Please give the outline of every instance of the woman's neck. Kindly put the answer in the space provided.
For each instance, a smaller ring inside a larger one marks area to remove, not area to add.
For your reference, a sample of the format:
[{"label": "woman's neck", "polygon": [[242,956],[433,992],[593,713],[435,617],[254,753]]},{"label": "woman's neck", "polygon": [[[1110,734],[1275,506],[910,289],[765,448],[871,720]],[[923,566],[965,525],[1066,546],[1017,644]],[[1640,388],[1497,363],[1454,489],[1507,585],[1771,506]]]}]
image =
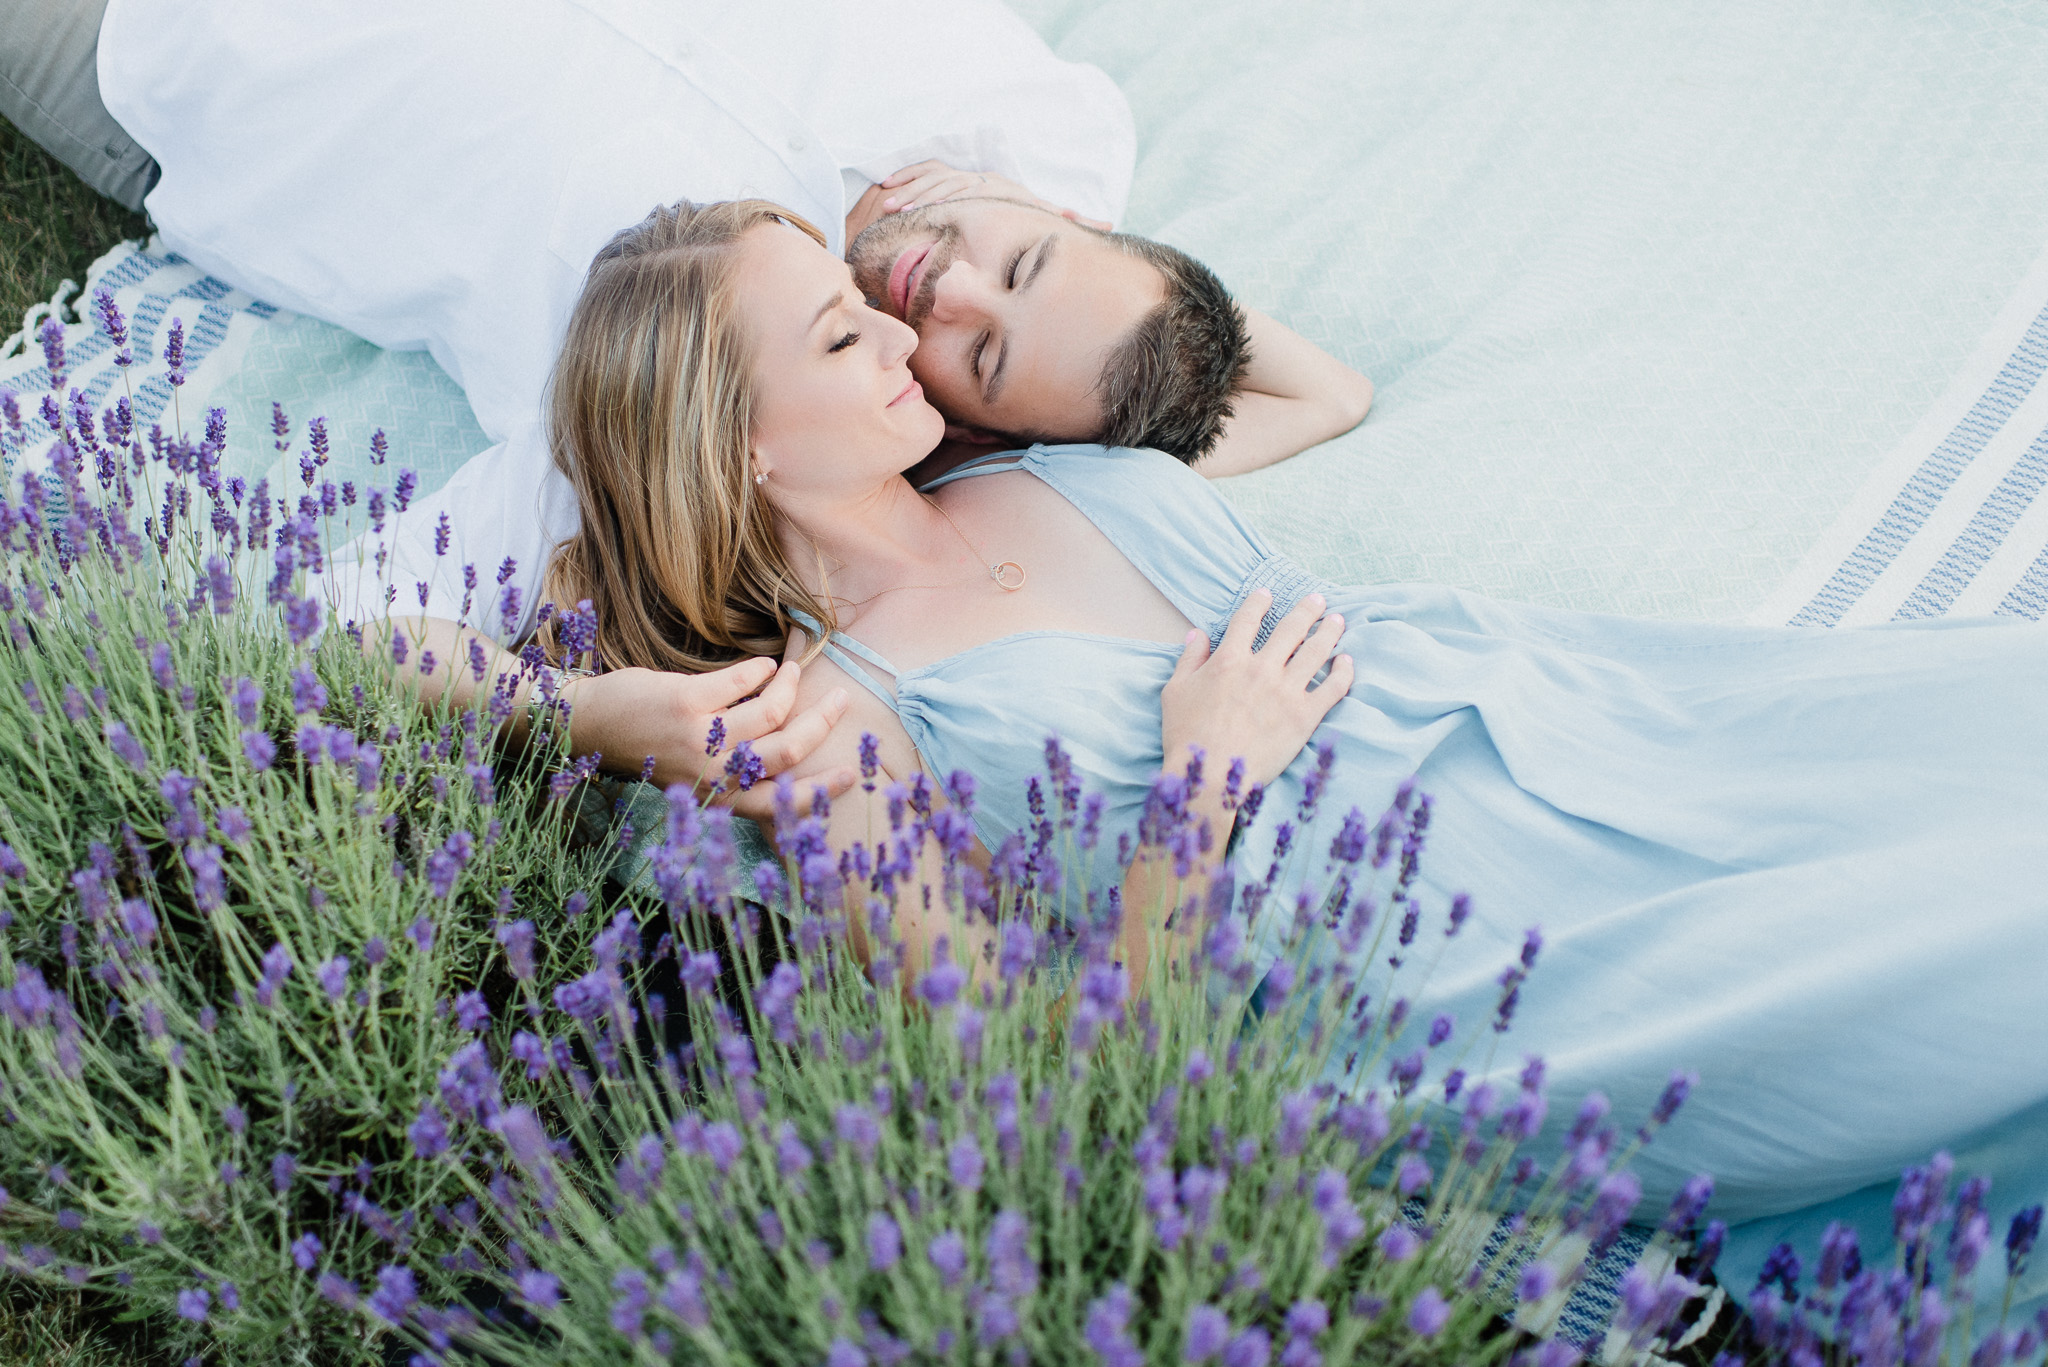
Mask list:
[{"label": "woman's neck", "polygon": [[777,528],[790,564],[812,592],[845,605],[859,605],[891,590],[912,586],[936,586],[983,568],[961,531],[926,497],[899,476],[860,494],[783,497],[777,500]]}]

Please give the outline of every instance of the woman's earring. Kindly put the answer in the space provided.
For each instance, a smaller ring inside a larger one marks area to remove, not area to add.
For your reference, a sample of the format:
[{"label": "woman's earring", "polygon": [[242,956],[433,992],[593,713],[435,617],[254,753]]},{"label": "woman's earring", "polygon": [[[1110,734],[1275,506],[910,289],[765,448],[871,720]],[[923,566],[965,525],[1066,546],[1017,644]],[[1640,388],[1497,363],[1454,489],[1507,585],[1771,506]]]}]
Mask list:
[{"label": "woman's earring", "polygon": [[757,486],[765,484],[768,476],[765,471],[757,471],[753,481]]}]

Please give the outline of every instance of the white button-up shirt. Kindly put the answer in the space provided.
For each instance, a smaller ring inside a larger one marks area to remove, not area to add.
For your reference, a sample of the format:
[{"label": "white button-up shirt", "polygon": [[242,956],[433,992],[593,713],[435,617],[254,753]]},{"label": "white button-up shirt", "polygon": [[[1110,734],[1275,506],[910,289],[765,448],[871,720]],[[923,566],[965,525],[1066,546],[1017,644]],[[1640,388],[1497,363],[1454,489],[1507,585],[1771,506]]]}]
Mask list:
[{"label": "white button-up shirt", "polygon": [[[163,168],[146,204],[167,245],[212,274],[274,303],[342,326],[384,347],[426,349],[463,388],[492,447],[403,515],[390,539],[390,580],[405,611],[417,609],[416,581],[429,584],[428,614],[460,615],[462,564],[473,564],[487,587],[505,557],[516,559],[526,610],[510,634],[480,602],[477,625],[506,640],[530,628],[548,552],[577,526],[574,492],[550,460],[539,418],[546,381],[589,260],[608,239],[659,203],[761,196],[817,223],[838,252],[850,193],[927,156],[1012,177],[1090,217],[1121,217],[1136,146],[1129,108],[1097,68],[1061,61],[999,0],[771,0],[110,0],[100,35],[99,76],[108,109]],[[369,587],[340,576],[345,617],[374,615]],[[453,540],[446,556],[435,555],[435,523],[447,511]]]}]

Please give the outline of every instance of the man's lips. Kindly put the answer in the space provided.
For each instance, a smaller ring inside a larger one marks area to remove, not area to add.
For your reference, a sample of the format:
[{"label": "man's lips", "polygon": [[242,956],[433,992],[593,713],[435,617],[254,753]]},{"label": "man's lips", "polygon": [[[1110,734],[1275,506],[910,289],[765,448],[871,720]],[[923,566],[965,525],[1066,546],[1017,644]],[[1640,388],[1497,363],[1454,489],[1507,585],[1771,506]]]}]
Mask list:
[{"label": "man's lips", "polygon": [[922,391],[920,383],[913,377],[905,387],[887,406],[893,407],[901,403],[907,398],[915,396],[921,397]]},{"label": "man's lips", "polygon": [[913,275],[933,250],[935,242],[911,245],[901,253],[892,268],[888,283],[888,294],[898,311],[898,316],[907,318],[909,303],[914,285]]}]

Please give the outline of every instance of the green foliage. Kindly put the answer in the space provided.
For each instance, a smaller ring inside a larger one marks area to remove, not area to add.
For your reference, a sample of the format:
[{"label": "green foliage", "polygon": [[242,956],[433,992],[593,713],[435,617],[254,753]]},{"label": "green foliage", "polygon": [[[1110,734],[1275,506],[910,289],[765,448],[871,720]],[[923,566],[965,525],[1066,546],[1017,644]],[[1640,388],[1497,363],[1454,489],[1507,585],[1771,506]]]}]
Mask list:
[{"label": "green foliage", "polygon": [[146,219],[102,197],[4,120],[0,120],[0,337],[13,332],[27,307],[48,300],[64,278],[82,282],[90,263],[121,240],[143,237],[147,231]]}]

